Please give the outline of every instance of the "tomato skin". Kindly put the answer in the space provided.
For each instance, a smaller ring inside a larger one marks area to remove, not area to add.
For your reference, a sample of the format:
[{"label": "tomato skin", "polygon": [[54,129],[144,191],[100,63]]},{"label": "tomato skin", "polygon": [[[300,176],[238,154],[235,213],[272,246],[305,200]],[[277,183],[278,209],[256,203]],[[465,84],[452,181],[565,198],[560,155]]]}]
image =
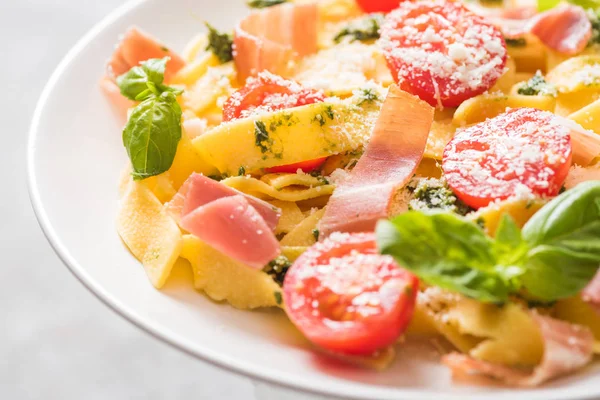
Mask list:
[{"label": "tomato skin", "polygon": [[397,8],[401,0],[357,0],[358,4],[363,11],[367,13],[384,12],[388,12],[393,10]]},{"label": "tomato skin", "polygon": [[398,9],[388,14],[380,31],[381,37],[379,43],[394,78],[402,89],[419,97],[433,106],[442,107],[456,107],[466,100],[482,93],[491,88],[504,72],[507,57],[506,44],[500,30],[480,16],[473,13],[458,1],[435,0],[403,1]]},{"label": "tomato skin", "polygon": [[318,159],[310,160],[292,164],[273,167],[264,170],[268,173],[297,173],[298,169],[302,170],[305,173],[309,173],[314,171],[321,167],[325,162],[328,158],[320,158]]},{"label": "tomato skin", "polygon": [[463,202],[476,209],[486,206],[496,200],[503,200],[526,192],[539,197],[552,197],[558,194],[569,172],[572,161],[572,151],[569,128],[563,125],[558,117],[549,112],[526,108],[520,108],[511,110],[496,117],[458,132],[445,148],[443,157],[442,168],[448,185]]},{"label": "tomato skin", "polygon": [[268,72],[262,72],[257,77],[249,78],[245,86],[233,94],[225,103],[223,107],[223,121],[225,122],[242,117],[245,111],[259,110],[264,111],[273,111],[306,105],[324,101],[325,97],[323,93],[316,90],[305,88],[295,82],[283,79],[283,78]]},{"label": "tomato skin", "polygon": [[292,321],[307,338],[320,347],[333,352],[350,355],[370,355],[394,343],[407,327],[413,315],[419,283],[418,278],[409,272],[399,267],[391,257],[378,254],[373,233],[333,235],[324,241],[313,246],[298,259],[287,273],[283,287],[286,312]]}]

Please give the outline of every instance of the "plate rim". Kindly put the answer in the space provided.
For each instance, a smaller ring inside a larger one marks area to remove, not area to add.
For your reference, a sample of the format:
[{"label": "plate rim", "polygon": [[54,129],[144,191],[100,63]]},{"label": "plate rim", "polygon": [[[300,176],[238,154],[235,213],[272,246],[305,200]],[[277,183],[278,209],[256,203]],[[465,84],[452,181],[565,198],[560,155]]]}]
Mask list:
[{"label": "plate rim", "polygon": [[[26,163],[27,185],[31,204],[39,226],[54,252],[75,278],[90,292],[111,310],[147,334],[190,356],[232,373],[279,387],[290,389],[297,392],[361,400],[372,399],[373,393],[369,395],[369,388],[378,395],[385,395],[385,399],[401,398],[408,400],[423,400],[441,394],[440,390],[381,387],[358,383],[366,388],[359,393],[348,390],[343,393],[329,389],[321,384],[305,386],[302,380],[295,379],[293,374],[279,375],[277,379],[267,369],[233,357],[216,353],[207,348],[188,347],[188,341],[142,317],[114,297],[88,275],[85,269],[71,254],[50,222],[41,198],[35,168],[36,143],[43,113],[54,89],[67,68],[88,45],[105,29],[119,19],[134,11],[151,0],[129,0],[107,14],[81,37],[69,50],[52,72],[36,104],[27,136]],[[466,394],[462,393],[444,393],[444,398],[449,400],[470,399],[489,399],[518,395],[508,388],[507,392]],[[552,390],[556,396],[546,397],[550,394],[548,389],[539,391],[534,390],[529,393],[530,399],[562,399],[565,387]],[[571,400],[592,400],[599,397],[600,393],[586,393],[582,392],[569,394]]]}]

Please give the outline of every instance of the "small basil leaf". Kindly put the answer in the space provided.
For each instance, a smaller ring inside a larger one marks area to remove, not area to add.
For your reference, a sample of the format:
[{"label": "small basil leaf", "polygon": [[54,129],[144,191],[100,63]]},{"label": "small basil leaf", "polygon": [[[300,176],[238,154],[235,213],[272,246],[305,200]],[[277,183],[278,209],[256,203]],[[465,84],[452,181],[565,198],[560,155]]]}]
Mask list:
[{"label": "small basil leaf", "polygon": [[118,77],[116,82],[124,96],[132,100],[138,100],[142,97],[141,94],[149,90],[148,83],[161,86],[164,80],[164,75],[169,57],[166,57],[162,59],[151,59],[144,62],[140,65],[132,68],[126,73]]},{"label": "small basil leaf", "polygon": [[508,249],[515,248],[521,245],[522,241],[522,237],[520,228],[516,224],[513,218],[508,214],[504,214],[501,219],[498,227],[496,231],[495,239],[498,246],[502,246],[508,248]]},{"label": "small basil leaf", "polygon": [[512,266],[521,265],[529,249],[526,243],[523,241],[520,228],[516,224],[512,217],[508,214],[504,214],[496,231],[493,247],[498,263],[505,266]]},{"label": "small basil leaf", "polygon": [[513,289],[511,281],[515,271],[498,268],[492,249],[492,242],[476,224],[450,213],[429,213],[410,211],[388,221],[380,221],[376,230],[377,241],[380,252],[394,257],[400,265],[414,273],[426,283],[454,291],[484,302],[505,302]]},{"label": "small basil leaf", "polygon": [[561,0],[537,0],[537,7],[539,12],[545,11],[551,9],[555,7],[559,4]]},{"label": "small basil leaf", "polygon": [[123,143],[126,148],[133,167],[133,178],[139,180],[160,174],[168,170],[172,165],[182,132],[181,127],[182,110],[176,100],[176,96],[171,92],[165,92],[158,96],[150,97],[135,107],[123,132]]},{"label": "small basil leaf", "polygon": [[288,2],[288,0],[250,0],[246,2],[248,3],[247,4],[250,8],[254,8],[261,9],[270,7]]}]

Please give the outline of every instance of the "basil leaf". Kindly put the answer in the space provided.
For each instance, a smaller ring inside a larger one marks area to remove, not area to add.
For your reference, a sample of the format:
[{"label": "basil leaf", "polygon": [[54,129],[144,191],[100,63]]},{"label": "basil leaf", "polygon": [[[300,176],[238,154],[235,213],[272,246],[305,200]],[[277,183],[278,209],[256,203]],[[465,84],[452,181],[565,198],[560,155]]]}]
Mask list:
[{"label": "basil leaf", "polygon": [[181,124],[182,111],[176,100],[176,95],[169,90],[157,96],[153,96],[145,100],[133,109],[133,111],[123,132],[123,142],[126,148],[133,167],[133,178],[139,180],[161,174],[169,169],[173,162],[179,141],[182,135]]},{"label": "basil leaf", "polygon": [[523,240],[520,228],[516,224],[512,217],[508,214],[504,214],[496,231],[493,247],[498,263],[505,266],[518,266],[522,265],[525,257],[529,249],[527,243]]},{"label": "basil leaf", "polygon": [[523,237],[530,247],[523,283],[526,290],[533,296],[543,300],[554,300],[575,295],[585,287],[597,272],[600,261],[600,181],[592,181],[583,183],[555,198],[534,215],[523,228]]},{"label": "basil leaf", "polygon": [[[585,9],[594,9],[600,7],[600,0],[568,0],[569,3],[579,6]],[[538,11],[545,11],[553,8],[560,4],[561,0],[538,0],[537,5]]]},{"label": "basil leaf", "polygon": [[116,81],[121,91],[121,94],[132,100],[143,100],[149,96],[152,92],[148,85],[150,83],[160,87],[164,90],[167,87],[162,84],[164,80],[164,75],[169,57],[161,59],[151,59],[144,62],[139,66],[133,67],[126,73],[118,77]]},{"label": "basil leaf", "polygon": [[549,244],[555,241],[560,241],[562,237],[572,234],[583,227],[600,219],[600,208],[597,203],[600,198],[600,181],[590,181],[582,183],[552,200],[533,216],[526,224],[523,229],[523,237],[531,247],[542,244]]},{"label": "basil leaf", "polygon": [[247,4],[250,8],[254,8],[261,9],[289,2],[287,1],[289,0],[249,0],[248,2],[247,0]]},{"label": "basil leaf", "polygon": [[539,246],[531,253],[525,266],[527,272],[521,277],[522,283],[528,294],[536,299],[544,301],[554,301],[558,299],[570,297],[575,295],[585,288],[597,272],[599,263],[579,258],[576,253],[558,247],[548,246]]},{"label": "basil leaf", "polygon": [[501,303],[506,301],[513,289],[511,281],[515,273],[514,269],[506,269],[497,266],[496,256],[492,250],[492,240],[486,236],[480,228],[472,222],[450,213],[429,213],[410,211],[388,221],[380,221],[376,230],[377,242],[381,253],[393,256],[400,265],[414,273],[426,283],[463,294],[483,302]]},{"label": "basil leaf", "polygon": [[538,0],[537,3],[537,7],[540,12],[548,10],[553,8],[560,4],[561,0]]}]

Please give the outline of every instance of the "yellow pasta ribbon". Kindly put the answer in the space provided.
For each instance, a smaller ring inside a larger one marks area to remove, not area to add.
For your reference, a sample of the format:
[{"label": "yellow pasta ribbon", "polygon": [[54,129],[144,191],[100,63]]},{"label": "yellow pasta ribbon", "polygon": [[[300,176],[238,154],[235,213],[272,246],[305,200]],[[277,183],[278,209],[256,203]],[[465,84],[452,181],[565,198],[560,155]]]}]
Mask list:
[{"label": "yellow pasta ribbon", "polygon": [[174,264],[179,256],[182,246],[180,227],[166,214],[162,204],[145,184],[130,180],[119,206],[117,217],[117,232],[134,256],[142,263],[151,282],[156,288],[161,288],[168,278]]},{"label": "yellow pasta ribbon", "polygon": [[507,108],[529,107],[547,111],[553,111],[556,103],[555,97],[549,96],[540,95],[536,96],[528,96],[515,94],[507,95],[497,93],[480,95],[463,102],[458,108],[454,114],[453,123],[459,126],[465,126],[485,121],[486,119],[495,117],[505,112]]},{"label": "yellow pasta ribbon", "polygon": [[192,235],[184,235],[183,240],[183,247],[180,255],[191,263],[193,271],[195,289],[204,291],[209,297],[216,301],[225,301],[240,309],[251,309],[263,307],[272,307],[279,306],[277,299],[281,294],[281,289],[269,275],[231,259]]},{"label": "yellow pasta ribbon", "polygon": [[311,246],[317,242],[317,236],[316,232],[318,232],[317,228],[319,222],[324,215],[325,209],[323,209],[313,213],[306,218],[284,237],[281,241],[281,246],[303,247],[307,247]]},{"label": "yellow pasta ribbon", "polygon": [[323,185],[314,187],[292,186],[283,188],[279,190],[260,180],[245,176],[243,177],[235,177],[224,179],[221,183],[246,193],[262,198],[270,198],[283,201],[292,202],[296,202],[333,194],[335,187],[334,185]]},{"label": "yellow pasta ribbon", "polygon": [[237,175],[241,167],[250,172],[276,166],[294,164],[302,161],[311,160],[358,149],[362,147],[369,138],[379,114],[381,100],[368,101],[359,97],[354,97],[342,102],[320,103],[258,115],[225,123],[194,139],[193,143],[197,151],[208,161],[226,175]]}]

